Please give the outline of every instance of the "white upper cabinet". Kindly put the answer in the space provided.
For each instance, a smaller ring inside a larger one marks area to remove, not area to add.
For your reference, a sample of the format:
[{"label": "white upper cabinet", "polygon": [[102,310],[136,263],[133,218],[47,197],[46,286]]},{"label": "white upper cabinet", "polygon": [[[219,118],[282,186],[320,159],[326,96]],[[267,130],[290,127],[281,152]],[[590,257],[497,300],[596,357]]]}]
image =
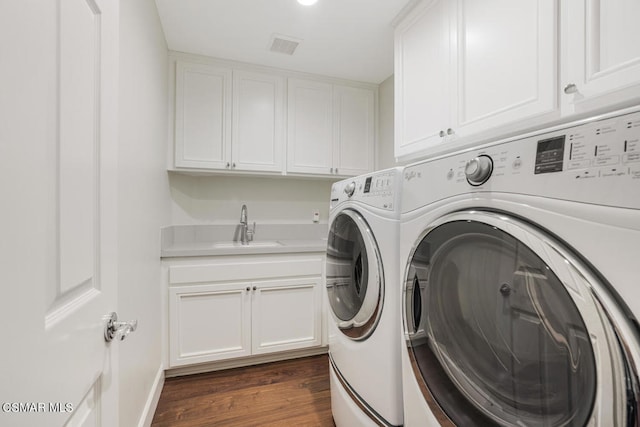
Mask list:
[{"label": "white upper cabinet", "polygon": [[453,9],[449,0],[439,0],[422,4],[397,27],[395,34],[395,72],[394,76],[395,94],[395,156],[399,157],[439,144],[442,138],[441,133],[453,124],[452,112],[451,53],[452,49],[451,45],[455,40],[455,26]]},{"label": "white upper cabinet", "polygon": [[561,85],[563,113],[576,113],[636,102],[640,97],[640,9],[640,3],[636,0],[591,0],[587,1],[562,1],[563,57],[563,69]]},{"label": "white upper cabinet", "polygon": [[178,61],[176,65],[175,142],[175,168],[239,171],[282,172],[283,152],[284,77],[229,69],[207,64]]},{"label": "white upper cabinet", "polygon": [[341,175],[359,175],[372,171],[374,167],[375,115],[374,107],[375,103],[373,90],[344,86],[334,86],[334,142],[333,157],[334,173]]},{"label": "white upper cabinet", "polygon": [[283,163],[284,131],[283,117],[284,111],[284,81],[283,77],[242,71],[233,71],[233,115],[231,167],[236,170],[281,172]]},{"label": "white upper cabinet", "polygon": [[374,162],[375,124],[375,93],[373,89],[331,84],[303,79],[288,79],[288,147],[287,172],[320,175],[349,176],[362,174],[373,170]]},{"label": "white upper cabinet", "polygon": [[176,66],[175,139],[175,166],[179,168],[207,168],[224,169],[230,161],[231,149],[231,81],[232,71],[229,69],[207,65],[178,62]]},{"label": "white upper cabinet", "polygon": [[178,171],[195,172],[263,174],[288,174],[345,177],[373,171],[376,123],[376,86],[364,83],[350,83],[328,78],[297,78],[297,73],[265,69],[260,67],[236,64],[227,65],[225,61],[174,53],[175,69],[175,103],[172,107],[176,119],[172,124],[175,144],[170,168]]},{"label": "white upper cabinet", "polygon": [[444,149],[460,138],[473,136],[489,130],[556,111],[557,6],[553,0],[530,0],[515,2],[508,0],[489,0],[485,1],[461,0],[453,1],[438,0],[421,2],[397,27],[395,34],[396,134],[395,157],[403,157],[414,153],[433,154]]},{"label": "white upper cabinet", "polygon": [[478,133],[485,130],[557,110],[556,94],[557,66],[557,8],[555,0],[459,0],[457,15],[457,48],[452,58],[457,62],[451,71],[457,73],[455,92],[456,106],[453,134],[461,137]]},{"label": "white upper cabinet", "polygon": [[395,30],[395,156],[403,159],[431,155],[485,141],[574,119],[576,115],[603,112],[637,104],[640,99],[640,3],[636,0],[570,0],[559,2],[551,0],[524,0],[516,2],[509,0],[424,0],[402,19]]},{"label": "white upper cabinet", "polygon": [[287,160],[287,171],[300,173],[329,174],[333,172],[333,89],[331,84],[313,81],[294,79],[288,79],[288,126],[287,139],[288,143]]}]

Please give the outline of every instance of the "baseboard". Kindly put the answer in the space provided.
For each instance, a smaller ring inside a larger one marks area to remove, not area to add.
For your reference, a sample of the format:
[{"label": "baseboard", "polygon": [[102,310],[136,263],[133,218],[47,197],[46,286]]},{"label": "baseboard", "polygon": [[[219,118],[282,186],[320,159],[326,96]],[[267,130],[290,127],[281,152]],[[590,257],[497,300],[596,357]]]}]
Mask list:
[{"label": "baseboard", "polygon": [[165,377],[167,378],[215,371],[220,370],[261,364],[324,354],[328,353],[328,347],[327,346],[277,353],[268,354],[221,361],[168,369],[165,372]]},{"label": "baseboard", "polygon": [[164,367],[160,365],[148,397],[138,424],[139,427],[150,427],[152,423],[160,397],[163,388],[165,376],[164,371]]}]

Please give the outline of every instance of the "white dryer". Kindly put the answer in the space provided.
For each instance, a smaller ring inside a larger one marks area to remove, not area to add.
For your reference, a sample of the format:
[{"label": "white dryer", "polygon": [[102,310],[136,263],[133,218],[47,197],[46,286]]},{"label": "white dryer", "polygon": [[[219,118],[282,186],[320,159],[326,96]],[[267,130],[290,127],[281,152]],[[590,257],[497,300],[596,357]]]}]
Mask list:
[{"label": "white dryer", "polygon": [[409,166],[404,170],[400,241],[403,286],[402,309],[404,342],[401,353],[406,426],[470,425],[509,426],[640,426],[639,399],[640,338],[638,320],[640,313],[640,111],[631,109],[518,137]]},{"label": "white dryer", "polygon": [[341,181],[332,185],[327,252],[326,279],[330,314],[328,318],[331,398],[333,416],[337,427],[401,425],[403,412],[402,399],[400,353],[400,300],[401,288],[398,260],[398,245],[401,168],[393,168]]}]

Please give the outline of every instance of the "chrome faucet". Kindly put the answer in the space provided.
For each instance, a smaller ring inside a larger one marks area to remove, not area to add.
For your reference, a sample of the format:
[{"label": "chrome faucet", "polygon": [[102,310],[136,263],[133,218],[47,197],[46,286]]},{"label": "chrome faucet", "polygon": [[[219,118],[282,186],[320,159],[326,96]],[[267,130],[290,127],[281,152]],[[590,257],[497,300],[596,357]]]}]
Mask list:
[{"label": "chrome faucet", "polygon": [[248,223],[248,212],[247,207],[244,203],[241,209],[240,220],[241,230],[241,234],[240,238],[243,245],[247,245],[253,238],[255,231],[255,221],[253,224],[253,228],[249,228]]}]

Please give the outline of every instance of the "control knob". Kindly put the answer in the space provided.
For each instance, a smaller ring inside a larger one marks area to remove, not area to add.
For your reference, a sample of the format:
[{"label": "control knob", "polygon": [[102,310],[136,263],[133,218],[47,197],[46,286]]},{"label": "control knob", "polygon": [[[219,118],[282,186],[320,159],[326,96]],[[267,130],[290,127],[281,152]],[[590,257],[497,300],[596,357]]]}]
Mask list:
[{"label": "control knob", "polygon": [[352,182],[346,185],[344,189],[345,194],[350,198],[354,193],[356,188],[356,184],[353,180]]},{"label": "control knob", "polygon": [[491,176],[493,169],[493,162],[490,156],[485,155],[481,155],[467,162],[465,168],[465,174],[470,185],[477,186],[484,184]]}]

